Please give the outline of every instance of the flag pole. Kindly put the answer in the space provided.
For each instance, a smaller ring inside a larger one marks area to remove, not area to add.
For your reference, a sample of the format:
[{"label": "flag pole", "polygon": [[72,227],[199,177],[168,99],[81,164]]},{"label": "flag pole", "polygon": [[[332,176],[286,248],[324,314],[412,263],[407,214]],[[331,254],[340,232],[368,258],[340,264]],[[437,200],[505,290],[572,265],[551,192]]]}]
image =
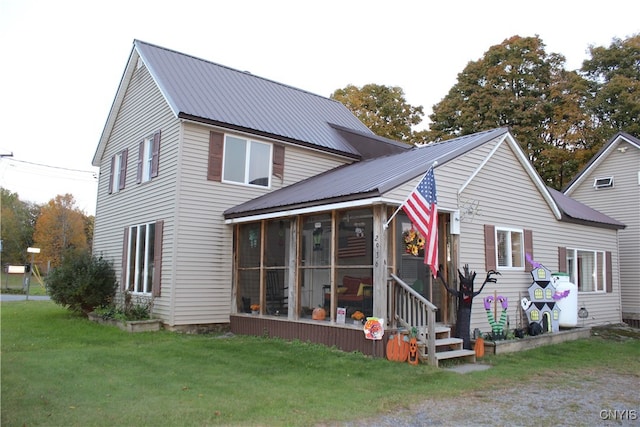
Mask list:
[{"label": "flag pole", "polygon": [[[413,191],[412,191],[394,212],[391,216],[383,225],[383,230],[387,229],[389,224],[401,209],[411,195]],[[435,160],[432,165],[425,171],[425,175],[439,163]],[[420,184],[420,180],[414,189]]]}]

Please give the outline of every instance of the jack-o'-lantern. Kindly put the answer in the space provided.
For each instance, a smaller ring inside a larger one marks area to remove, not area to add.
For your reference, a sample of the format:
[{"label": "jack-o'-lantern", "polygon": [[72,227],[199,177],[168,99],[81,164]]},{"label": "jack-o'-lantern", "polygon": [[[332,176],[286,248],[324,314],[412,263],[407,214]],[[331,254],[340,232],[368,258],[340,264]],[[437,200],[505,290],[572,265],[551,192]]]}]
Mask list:
[{"label": "jack-o'-lantern", "polygon": [[417,338],[415,337],[411,337],[409,341],[409,346],[408,363],[413,365],[417,365],[419,363],[418,352]]},{"label": "jack-o'-lantern", "polygon": [[315,320],[324,320],[326,316],[326,312],[324,308],[319,306],[319,307],[314,308],[314,310],[312,312],[312,319]]}]

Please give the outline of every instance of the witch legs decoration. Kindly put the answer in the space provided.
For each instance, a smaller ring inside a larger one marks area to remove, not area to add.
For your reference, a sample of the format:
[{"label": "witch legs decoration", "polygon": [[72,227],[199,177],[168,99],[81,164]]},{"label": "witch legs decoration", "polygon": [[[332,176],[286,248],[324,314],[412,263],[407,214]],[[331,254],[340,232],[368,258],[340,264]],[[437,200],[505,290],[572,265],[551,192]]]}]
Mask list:
[{"label": "witch legs decoration", "polygon": [[463,347],[466,349],[471,349],[470,328],[470,322],[472,303],[473,298],[480,294],[486,284],[490,282],[495,284],[497,279],[492,276],[501,274],[493,270],[488,271],[486,278],[480,289],[474,293],[474,281],[476,276],[476,272],[469,272],[469,267],[467,263],[464,267],[464,275],[458,270],[460,282],[460,291],[450,288],[446,282],[442,273],[442,267],[441,265],[437,275],[449,293],[458,298],[458,305],[455,337],[463,339]]},{"label": "witch legs decoration", "polygon": [[507,310],[508,306],[507,297],[497,296],[497,301],[501,302],[502,310],[500,319],[497,323],[491,310],[491,306],[494,301],[494,296],[487,296],[484,300],[484,306],[487,313],[488,320],[490,325],[492,329],[492,336],[493,340],[496,340],[496,337],[500,337],[504,335],[504,328],[506,323],[507,317]]}]

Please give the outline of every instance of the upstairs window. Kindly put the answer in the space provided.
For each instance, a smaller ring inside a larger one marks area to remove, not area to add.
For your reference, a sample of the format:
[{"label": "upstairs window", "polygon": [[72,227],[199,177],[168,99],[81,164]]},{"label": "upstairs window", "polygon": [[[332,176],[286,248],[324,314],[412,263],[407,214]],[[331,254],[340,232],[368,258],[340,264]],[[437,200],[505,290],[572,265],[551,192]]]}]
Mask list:
[{"label": "upstairs window", "polygon": [[111,167],[109,185],[109,193],[115,193],[125,188],[126,177],[127,159],[127,155],[128,151],[126,149],[112,156],[111,163]]},{"label": "upstairs window", "polygon": [[596,178],[594,181],[594,188],[599,189],[608,188],[612,188],[614,185],[614,181],[613,177],[606,177],[602,178]]},{"label": "upstairs window", "polygon": [[248,140],[234,136],[226,135],[224,143],[224,154],[222,180],[226,182],[231,182],[266,187],[270,187],[271,166],[272,158],[272,148],[271,144]]},{"label": "upstairs window", "polygon": [[153,178],[158,176],[160,141],[160,130],[142,140],[139,145],[139,149],[137,171],[137,182],[140,183],[149,181]]}]

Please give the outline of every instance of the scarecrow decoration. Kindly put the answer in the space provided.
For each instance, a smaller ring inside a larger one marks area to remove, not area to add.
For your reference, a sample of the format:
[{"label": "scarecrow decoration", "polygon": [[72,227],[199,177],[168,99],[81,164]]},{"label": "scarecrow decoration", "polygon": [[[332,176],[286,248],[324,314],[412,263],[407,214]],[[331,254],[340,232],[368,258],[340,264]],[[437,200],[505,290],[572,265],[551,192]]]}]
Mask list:
[{"label": "scarecrow decoration", "polygon": [[468,264],[464,265],[464,275],[458,270],[460,282],[460,291],[450,287],[446,282],[442,273],[442,265],[438,272],[438,276],[449,293],[458,298],[458,304],[456,328],[456,332],[455,337],[463,339],[463,347],[471,350],[470,327],[470,321],[473,298],[480,294],[487,283],[496,283],[497,279],[493,275],[500,275],[500,273],[494,270],[488,270],[486,278],[480,289],[474,293],[474,281],[476,276],[476,272],[470,272]]}]

